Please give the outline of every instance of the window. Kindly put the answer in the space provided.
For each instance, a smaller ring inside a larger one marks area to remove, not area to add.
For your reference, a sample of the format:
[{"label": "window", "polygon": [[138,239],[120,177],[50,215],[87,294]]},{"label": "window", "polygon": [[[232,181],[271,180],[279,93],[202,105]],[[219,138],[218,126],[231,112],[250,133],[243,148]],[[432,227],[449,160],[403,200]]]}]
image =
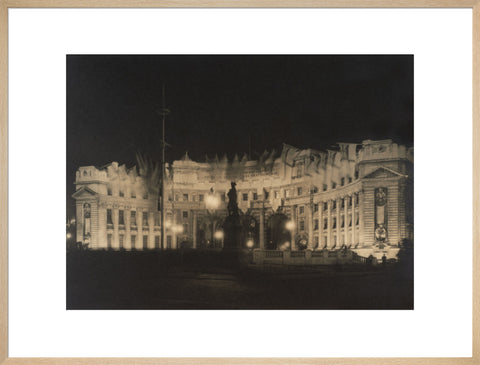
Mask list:
[{"label": "window", "polygon": [[184,223],[183,226],[183,233],[188,233],[188,223]]},{"label": "window", "polygon": [[357,169],[355,172],[355,179],[358,179],[359,177],[359,172]]},{"label": "window", "polygon": [[332,209],[336,209],[337,204],[335,203],[337,203],[336,200],[333,200],[332,203]]},{"label": "window", "polygon": [[316,186],[314,186],[311,191],[312,193],[313,194],[319,193],[318,192],[318,187]]},{"label": "window", "polygon": [[107,187],[107,194],[110,196],[112,196],[112,191],[111,187]]},{"label": "window", "polygon": [[328,209],[328,202],[324,202],[323,205],[323,211],[327,211]]},{"label": "window", "polygon": [[315,247],[318,247],[319,245],[319,236],[314,236],[314,239]]},{"label": "window", "polygon": [[258,195],[255,191],[253,194],[253,200],[257,200],[258,199]]},{"label": "window", "polygon": [[359,223],[359,214],[356,214],[356,218],[355,225],[357,225],[358,227]]},{"label": "window", "polygon": [[337,236],[334,235],[333,238],[333,243],[335,247],[337,243]]},{"label": "window", "polygon": [[341,179],[341,186],[344,186],[345,184],[345,179],[343,176]]},{"label": "window", "polygon": [[337,184],[335,183],[337,182],[332,182],[332,189],[336,189]]},{"label": "window", "polygon": [[119,236],[119,248],[122,249],[124,248],[124,236],[125,235],[121,234]]},{"label": "window", "polygon": [[322,190],[325,191],[327,190],[328,186],[327,184],[323,184]]},{"label": "window", "polygon": [[202,202],[204,201],[204,194],[199,194],[199,201]]},{"label": "window", "polygon": [[123,225],[125,224],[124,221],[124,212],[123,210],[119,210],[119,225]]},{"label": "window", "polygon": [[352,205],[352,197],[350,196],[348,197],[348,201],[347,205],[350,206]]},{"label": "window", "polygon": [[156,212],[158,213],[154,213],[154,225],[156,226],[160,226],[160,213]]},{"label": "window", "polygon": [[130,220],[131,226],[136,226],[136,211],[132,210],[130,213]]},{"label": "window", "polygon": [[353,218],[349,217],[348,222],[349,222],[348,226],[351,227],[352,223],[352,219]]},{"label": "window", "polygon": [[183,218],[188,218],[188,211],[183,211],[182,214]]},{"label": "window", "polygon": [[336,221],[336,217],[333,217],[332,222],[332,228],[335,229],[336,229],[337,222]]},{"label": "window", "polygon": [[143,195],[143,199],[146,199],[144,200],[148,199],[148,192],[144,192]]},{"label": "window", "polygon": [[119,192],[119,196],[122,197],[124,197],[124,193],[121,189]]},{"label": "window", "polygon": [[107,209],[107,224],[109,224],[113,225],[112,212],[112,210],[111,209]]},{"label": "window", "polygon": [[305,222],[303,219],[301,221],[300,219],[299,226],[300,231],[304,231],[305,229]]},{"label": "window", "polygon": [[299,214],[304,214],[304,206],[300,206],[299,209]]},{"label": "window", "polygon": [[172,247],[172,236],[168,235],[170,236],[167,236],[167,249],[171,249]]},{"label": "window", "polygon": [[319,223],[318,219],[315,219],[314,222],[314,230],[318,230],[319,228]]},{"label": "window", "polygon": [[342,214],[341,219],[341,228],[344,228],[344,222],[345,224],[344,220],[345,222],[345,218]]},{"label": "window", "polygon": [[243,201],[248,201],[248,193],[243,193],[242,196]]},{"label": "window", "polygon": [[107,247],[110,249],[112,246],[112,234],[108,234],[107,237]]},{"label": "window", "polygon": [[318,207],[319,209],[318,205],[319,204],[314,204],[314,212],[318,212]]},{"label": "window", "polygon": [[148,236],[144,235],[143,238],[143,249],[147,249],[148,247]]},{"label": "window", "polygon": [[142,222],[143,226],[148,226],[148,212],[142,212]]},{"label": "window", "polygon": [[345,200],[343,197],[341,200],[341,208],[344,208],[345,206]]},{"label": "window", "polygon": [[135,235],[131,235],[131,245],[132,249],[134,249],[136,244],[136,237]]},{"label": "window", "polygon": [[325,217],[324,222],[323,229],[328,229],[328,219],[326,218]]},{"label": "window", "polygon": [[297,194],[298,196],[302,195],[302,187],[298,187],[297,190]]},{"label": "window", "polygon": [[131,198],[136,198],[136,192],[132,190],[131,193]]},{"label": "window", "polygon": [[355,203],[355,205],[357,205],[358,207],[359,201],[359,195],[357,194],[355,194],[355,199],[354,197],[355,201],[354,199]]},{"label": "window", "polygon": [[160,236],[155,236],[155,248],[158,249],[160,248]]},{"label": "window", "polygon": [[183,201],[188,201],[188,194],[183,194]]},{"label": "window", "polygon": [[351,183],[352,181],[352,177],[348,177],[348,183]]}]

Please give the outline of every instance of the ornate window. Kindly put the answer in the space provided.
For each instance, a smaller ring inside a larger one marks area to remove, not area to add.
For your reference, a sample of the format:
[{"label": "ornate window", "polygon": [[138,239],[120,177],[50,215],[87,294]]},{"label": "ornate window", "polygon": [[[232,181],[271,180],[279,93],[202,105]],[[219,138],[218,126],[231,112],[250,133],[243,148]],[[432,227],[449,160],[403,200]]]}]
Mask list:
[{"label": "ornate window", "polygon": [[248,201],[248,193],[243,193],[242,196],[243,201]]},{"label": "ornate window", "polygon": [[125,224],[124,221],[124,212],[123,210],[119,210],[119,225],[123,225]]},{"label": "ornate window", "polygon": [[112,210],[113,209],[107,209],[107,224],[113,225]]},{"label": "ornate window", "polygon": [[183,211],[182,214],[183,218],[188,218],[188,211]]},{"label": "ornate window", "polygon": [[299,209],[299,214],[304,214],[304,206],[300,206]]}]

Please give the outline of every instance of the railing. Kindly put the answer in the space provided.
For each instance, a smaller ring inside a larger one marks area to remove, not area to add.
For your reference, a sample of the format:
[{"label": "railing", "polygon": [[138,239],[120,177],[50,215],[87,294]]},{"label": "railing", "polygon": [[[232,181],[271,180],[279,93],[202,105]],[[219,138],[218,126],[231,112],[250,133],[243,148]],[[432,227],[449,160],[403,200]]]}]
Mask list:
[{"label": "railing", "polygon": [[264,251],[266,259],[267,258],[279,258],[283,257],[283,251],[271,250],[267,250],[265,251]]},{"label": "railing", "polygon": [[291,257],[294,258],[304,258],[305,256],[305,251],[292,251],[290,254]]},{"label": "railing", "polygon": [[367,258],[361,256],[354,252],[353,251],[352,259],[354,263],[359,263],[366,264],[367,262]]}]

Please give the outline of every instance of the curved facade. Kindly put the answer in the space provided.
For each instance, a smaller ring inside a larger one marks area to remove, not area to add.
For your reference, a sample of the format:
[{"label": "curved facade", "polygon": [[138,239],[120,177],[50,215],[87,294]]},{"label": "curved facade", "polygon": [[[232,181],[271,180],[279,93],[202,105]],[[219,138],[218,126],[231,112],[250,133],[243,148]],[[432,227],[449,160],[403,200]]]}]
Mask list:
[{"label": "curved facade", "polygon": [[[243,214],[245,227],[244,245],[261,249],[313,249],[351,247],[364,255],[397,247],[403,239],[413,239],[413,150],[389,140],[375,141],[367,140],[359,144],[338,144],[337,148],[328,151],[302,150],[285,144],[281,152],[266,152],[257,160],[236,156],[229,162],[226,157],[200,162],[192,161],[187,154],[181,159],[166,166],[165,197],[165,247],[174,249],[182,246],[196,248],[222,246],[222,220],[227,214],[228,192],[232,181],[236,182],[238,205]],[[77,239],[93,249],[159,249],[161,232],[158,193],[158,187],[148,183],[150,177],[146,171],[137,172],[137,167],[129,169],[114,162],[103,168],[91,166],[80,167],[76,174],[76,192],[72,195],[76,201]]]}]

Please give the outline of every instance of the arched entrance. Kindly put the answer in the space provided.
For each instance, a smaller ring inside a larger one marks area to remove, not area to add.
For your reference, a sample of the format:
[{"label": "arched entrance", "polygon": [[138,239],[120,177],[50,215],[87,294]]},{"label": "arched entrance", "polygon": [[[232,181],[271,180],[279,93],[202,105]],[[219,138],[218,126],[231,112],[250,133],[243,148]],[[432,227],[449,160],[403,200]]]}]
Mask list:
[{"label": "arched entrance", "polygon": [[286,229],[286,223],[289,219],[285,214],[281,213],[274,213],[269,219],[267,225],[267,234],[266,249],[274,250],[279,248],[286,242],[290,242],[291,238],[290,232]]}]

